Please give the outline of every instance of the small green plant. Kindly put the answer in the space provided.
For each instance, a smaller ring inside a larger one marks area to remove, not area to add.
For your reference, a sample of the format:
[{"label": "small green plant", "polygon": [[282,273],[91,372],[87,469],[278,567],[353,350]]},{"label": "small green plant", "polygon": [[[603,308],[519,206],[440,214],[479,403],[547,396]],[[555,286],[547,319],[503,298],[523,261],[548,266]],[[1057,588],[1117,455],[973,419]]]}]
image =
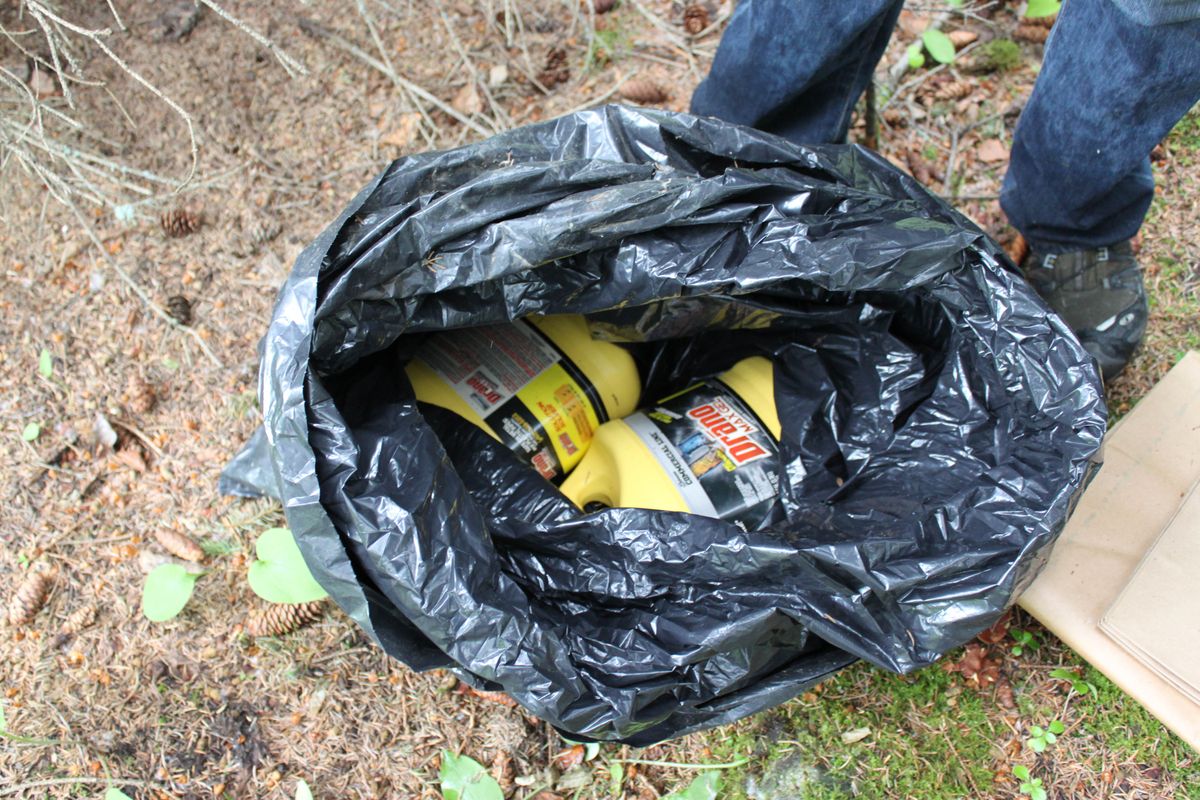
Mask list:
[{"label": "small green plant", "polygon": [[142,609],[145,616],[153,622],[162,622],[174,618],[183,610],[192,595],[195,583],[202,573],[190,573],[180,564],[162,564],[154,569],[147,577],[143,590]]},{"label": "small green plant", "polygon": [[[290,530],[283,528],[271,528],[261,534],[256,543],[257,559],[249,565],[248,580],[252,590],[262,598],[272,603],[295,604],[311,602],[328,596],[324,589],[316,582],[308,568]],[[204,572],[190,572],[180,564],[169,563],[158,566],[148,575],[143,589],[142,604],[143,613],[150,620],[160,622],[172,619],[180,613],[191,598],[196,581]],[[228,543],[211,543],[204,551],[210,555],[228,553]]]},{"label": "small green plant", "polygon": [[1069,682],[1074,692],[1077,694],[1085,696],[1090,693],[1093,697],[1098,697],[1098,691],[1096,686],[1082,678],[1078,673],[1064,668],[1057,668],[1050,672],[1050,677]]},{"label": "small green plant", "polygon": [[286,528],[271,528],[261,534],[256,543],[257,560],[250,564],[248,577],[251,588],[257,595],[270,602],[292,604],[311,602],[327,597],[327,593],[312,576],[290,530]]},{"label": "small green plant", "polygon": [[909,67],[917,69],[925,65],[926,61],[924,53],[928,52],[931,57],[940,64],[951,64],[955,58],[955,47],[952,41],[945,33],[935,29],[930,29],[922,33],[921,40],[910,44],[906,51]]},{"label": "small green plant", "polygon": [[612,797],[619,798],[624,796],[624,785],[625,771],[623,765],[617,762],[609,763],[609,774],[610,786],[609,790]]},{"label": "small green plant", "polygon": [[22,440],[26,442],[31,442],[35,441],[39,438],[41,431],[41,425],[37,423],[31,422],[23,428],[21,436]]},{"label": "small green plant", "polygon": [[1052,720],[1045,729],[1039,726],[1032,726],[1030,730],[1031,735],[1026,742],[1027,746],[1036,753],[1041,753],[1057,741],[1058,736],[1065,732],[1065,726],[1060,720]]},{"label": "small green plant", "polygon": [[38,365],[38,371],[41,376],[46,379],[50,379],[53,375],[53,361],[51,353],[48,349],[44,348],[40,351]]},{"label": "small green plant", "polygon": [[496,780],[490,776],[484,767],[473,759],[465,755],[459,756],[447,750],[443,750],[441,756],[441,767],[439,771],[442,797],[446,800],[504,800],[504,794]]},{"label": "small green plant", "polygon": [[955,47],[948,35],[939,30],[931,29],[922,33],[922,41],[926,50],[938,63],[947,64],[953,62],[955,57]]},{"label": "small green plant", "polygon": [[1019,788],[1022,793],[1027,795],[1033,800],[1047,800],[1047,793],[1043,786],[1041,778],[1032,778],[1029,770],[1026,766],[1017,764],[1013,768],[1013,773],[1018,779],[1022,781]]},{"label": "small green plant", "polygon": [[295,796],[295,800],[313,800],[313,794],[307,783],[302,779],[300,779],[297,784]]},{"label": "small green plant", "polygon": [[718,772],[711,771],[703,774],[696,778],[684,789],[666,796],[663,800],[715,800],[720,786],[720,777]]},{"label": "small green plant", "polygon": [[589,44],[584,63],[584,70],[589,71],[595,67],[601,67],[623,54],[628,48],[629,37],[626,31],[618,25],[606,28],[595,30]]},{"label": "small green plant", "polygon": [[1020,656],[1028,650],[1031,651],[1036,649],[1038,645],[1035,635],[1028,631],[1017,629],[1011,629],[1010,635],[1016,643],[1011,649],[1012,656]]},{"label": "small green plant", "polygon": [[1029,0],[1025,12],[1024,17],[1030,19],[1051,16],[1058,13],[1061,7],[1061,0]]}]

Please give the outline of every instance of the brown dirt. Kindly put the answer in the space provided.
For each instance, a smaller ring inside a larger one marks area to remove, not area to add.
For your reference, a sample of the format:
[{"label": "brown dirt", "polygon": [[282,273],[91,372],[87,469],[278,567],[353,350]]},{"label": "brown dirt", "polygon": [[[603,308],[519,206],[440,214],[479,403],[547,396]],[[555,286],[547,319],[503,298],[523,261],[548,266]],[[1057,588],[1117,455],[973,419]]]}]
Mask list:
[{"label": "brown dirt", "polygon": [[[0,377],[9,388],[0,404],[0,467],[6,512],[0,520],[0,586],[15,588],[28,563],[47,562],[59,568],[51,599],[30,625],[0,630],[0,668],[9,731],[58,743],[7,743],[0,751],[0,796],[47,797],[97,796],[108,778],[135,798],[291,797],[301,776],[325,798],[436,797],[436,763],[442,748],[461,751],[518,779],[514,797],[530,797],[548,785],[552,756],[567,747],[551,730],[516,710],[459,691],[445,674],[417,674],[386,658],[340,612],[283,639],[249,640],[237,627],[255,603],[244,576],[255,533],[284,520],[275,504],[217,498],[217,473],[255,427],[256,342],[265,329],[276,290],[299,251],[390,158],[477,139],[480,135],[436,109],[428,140],[413,106],[386,76],[331,43],[338,36],[375,56],[370,34],[356,14],[324,4],[238,2],[224,4],[308,67],[308,76],[290,79],[269,52],[207,11],[180,42],[158,38],[155,15],[166,3],[120,6],[131,31],[113,35],[113,49],[194,116],[200,148],[198,178],[177,196],[161,185],[139,202],[133,222],[119,222],[112,208],[83,206],[106,251],[93,249],[78,221],[10,163],[2,178]],[[681,111],[712,58],[720,30],[688,42],[680,2],[643,0],[595,18],[599,36],[589,34],[587,15],[558,2],[447,2],[446,17],[492,97],[470,96],[470,70],[432,5],[392,2],[397,14],[377,13],[379,39],[401,73],[483,125],[522,125],[618,95],[623,79],[654,81],[671,95],[661,106]],[[944,192],[956,186],[962,208],[1003,240],[1011,238],[994,199],[1003,165],[991,159],[989,139],[1009,143],[1014,117],[1002,116],[1028,92],[1038,52],[1026,45],[1024,66],[1008,75],[975,77],[975,91],[950,90],[937,71],[904,76],[881,134],[881,151],[906,168],[914,151]],[[89,74],[111,82],[125,113],[101,90],[79,91],[80,113],[110,140],[109,154],[138,168],[177,178],[187,173],[190,152],[184,127],[170,108],[129,82],[93,47],[84,65]],[[139,613],[144,570],[163,554],[155,530],[183,532],[209,548],[208,568],[188,609],[172,623],[152,624]],[[1171,326],[1195,324],[1165,311],[1156,315],[1148,347],[1116,392],[1127,398],[1145,390],[1169,366]],[[679,787],[690,773],[648,765],[627,782],[627,797],[656,797]],[[1159,230],[1178,230],[1177,242],[1194,242],[1195,216],[1167,210],[1152,223],[1142,251],[1153,255]],[[168,326],[118,275],[118,267],[160,308],[181,294],[192,308],[188,328]],[[702,760],[713,738],[699,735],[637,754],[646,759]],[[201,215],[204,223],[191,235],[168,237],[158,215],[183,205]],[[532,84],[554,46],[566,51],[566,79],[545,93]],[[55,636],[64,620],[88,603],[99,609],[97,623],[73,635]],[[1164,180],[1164,197],[1195,197],[1195,168]],[[922,20],[908,13],[881,71],[881,80]],[[118,436],[115,449],[97,442],[96,416],[107,419]],[[46,347],[54,358],[51,378],[38,376],[38,353]],[[714,22],[729,14],[730,0],[705,4]],[[80,12],[88,23],[104,24],[104,3]],[[36,441],[21,441],[29,422],[43,426]],[[1012,14],[996,19],[1000,30],[1014,27]]]}]

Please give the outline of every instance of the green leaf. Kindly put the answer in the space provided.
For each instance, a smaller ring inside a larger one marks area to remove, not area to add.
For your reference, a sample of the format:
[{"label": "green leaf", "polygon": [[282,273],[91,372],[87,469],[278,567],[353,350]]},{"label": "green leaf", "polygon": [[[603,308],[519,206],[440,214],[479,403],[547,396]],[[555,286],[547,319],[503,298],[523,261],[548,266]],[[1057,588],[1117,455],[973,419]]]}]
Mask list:
[{"label": "green leaf", "polygon": [[44,378],[48,379],[52,377],[53,373],[53,361],[51,353],[48,349],[43,348],[40,352],[39,356],[38,369],[39,374]]},{"label": "green leaf", "polygon": [[170,620],[179,614],[185,606],[193,593],[195,582],[201,575],[188,572],[184,567],[177,564],[163,564],[153,570],[147,577],[143,592],[142,609],[145,616],[152,621],[159,622]]},{"label": "green leaf", "polygon": [[1020,646],[1015,646],[1010,650],[1014,656],[1020,656],[1023,652],[1023,648]]},{"label": "green leaf", "polygon": [[131,798],[118,788],[110,786],[106,791],[104,796],[104,800],[133,800]]},{"label": "green leaf", "polygon": [[312,576],[290,530],[283,528],[273,528],[261,533],[256,543],[257,560],[250,564],[248,578],[252,591],[269,602],[292,604],[310,602],[326,597],[327,593]]},{"label": "green leaf", "polygon": [[926,49],[934,59],[940,63],[945,64],[953,62],[955,57],[955,48],[953,43],[945,33],[935,29],[925,31],[922,35],[922,41]]},{"label": "green leaf", "polygon": [[297,784],[295,796],[295,800],[313,800],[313,795],[311,790],[307,783],[302,779],[300,779]]},{"label": "green leaf", "polygon": [[622,764],[614,762],[609,765],[610,781],[610,794],[614,797],[619,798],[623,796],[623,787],[625,774],[624,769]]},{"label": "green leaf", "polygon": [[163,356],[162,361],[163,365],[168,369],[172,371],[178,370],[180,365],[177,360],[168,356]]},{"label": "green leaf", "polygon": [[1041,727],[1036,725],[1031,727],[1031,732],[1034,737],[1043,737],[1046,731]]},{"label": "green leaf", "polygon": [[600,744],[596,742],[592,742],[588,743],[585,743],[585,761],[592,761],[598,756],[600,749]]},{"label": "green leaf", "polygon": [[39,438],[41,431],[41,424],[31,422],[25,426],[20,437],[27,442],[32,442]]},{"label": "green leaf", "polygon": [[1054,720],[1049,723],[1048,728],[1051,734],[1060,734],[1064,733],[1066,729],[1064,723],[1058,720]]},{"label": "green leaf", "polygon": [[1030,738],[1027,743],[1030,748],[1036,753],[1040,753],[1044,752],[1047,746],[1046,742],[1040,738]]},{"label": "green leaf", "polygon": [[1030,770],[1024,765],[1020,764],[1013,766],[1012,771],[1015,776],[1022,781],[1027,780],[1030,776]]},{"label": "green leaf", "polygon": [[1030,788],[1029,795],[1030,793],[1031,800],[1047,800],[1048,796],[1046,791],[1043,787],[1040,779],[1037,779]]},{"label": "green leaf", "polygon": [[922,47],[920,43],[913,43],[907,49],[907,57],[909,68],[918,69],[925,65],[925,58],[922,51]]},{"label": "green leaf", "polygon": [[681,791],[669,795],[663,800],[715,800],[720,784],[720,774],[714,771],[709,771],[694,779],[688,787]]},{"label": "green leaf", "polygon": [[1049,676],[1057,679],[1069,681],[1073,683],[1078,680],[1078,675],[1075,673],[1064,668],[1056,668],[1049,673]]},{"label": "green leaf", "polygon": [[1051,16],[1059,12],[1061,5],[1060,0],[1029,0],[1025,13],[1025,17],[1030,19],[1042,17]]},{"label": "green leaf", "polygon": [[468,756],[458,756],[447,750],[443,750],[439,775],[443,800],[504,800],[504,795],[498,783],[490,776],[482,765]]}]

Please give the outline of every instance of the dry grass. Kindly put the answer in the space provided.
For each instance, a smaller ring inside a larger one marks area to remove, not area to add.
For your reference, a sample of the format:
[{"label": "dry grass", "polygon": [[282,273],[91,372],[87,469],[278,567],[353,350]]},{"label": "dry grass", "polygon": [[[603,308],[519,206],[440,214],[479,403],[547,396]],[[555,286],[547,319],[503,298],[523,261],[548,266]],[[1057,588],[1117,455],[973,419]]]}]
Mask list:
[{"label": "dry grass", "polygon": [[[269,316],[275,291],[297,253],[387,160],[410,152],[468,142],[487,130],[540,120],[616,94],[623,80],[648,78],[669,89],[666,107],[682,110],[715,49],[719,29],[688,40],[680,27],[682,5],[665,0],[631,0],[611,15],[594,17],[556,0],[479,0],[436,7],[404,0],[366,3],[371,22],[325,5],[240,2],[223,5],[296,58],[309,74],[290,78],[272,52],[207,13],[188,37],[178,42],[158,38],[149,19],[120,8],[129,30],[112,38],[129,65],[179,103],[193,120],[199,145],[196,178],[180,193],[129,194],[133,219],[119,221],[112,205],[93,204],[85,217],[104,249],[93,246],[80,220],[49,200],[47,188],[9,167],[3,175],[5,228],[0,235],[0,377],[10,389],[0,400],[0,459],[6,512],[0,520],[0,586],[14,587],[27,562],[50,561],[61,574],[48,605],[28,628],[2,630],[0,666],[9,731],[56,744],[7,743],[0,753],[0,797],[94,797],[110,778],[133,797],[290,797],[301,776],[323,797],[435,797],[436,760],[441,748],[464,751],[503,774],[531,779],[512,796],[530,798],[553,777],[554,755],[568,746],[541,724],[512,709],[462,693],[444,674],[418,675],[383,657],[341,613],[283,639],[248,640],[237,629],[253,601],[243,576],[255,533],[282,520],[273,505],[216,498],[218,470],[254,429],[255,346]],[[881,149],[906,168],[913,149],[944,173],[937,186],[974,198],[995,195],[999,168],[974,156],[977,145],[1012,128],[998,113],[1031,84],[1030,64],[959,101],[926,100],[924,83],[912,83],[892,106],[925,114],[919,124],[882,130]],[[113,146],[110,155],[145,172],[174,178],[188,174],[192,158],[181,116],[148,92],[122,98],[129,116],[116,112],[106,94],[82,87],[72,100]],[[209,569],[187,611],[175,622],[153,626],[138,613],[145,554],[161,552],[150,533],[163,527],[187,533],[210,546]],[[822,705],[801,699],[784,710],[636,754],[646,760],[696,762],[754,756],[735,780],[741,787],[794,733],[780,722],[822,715]],[[1194,265],[1196,170],[1180,153],[1145,237],[1143,259]],[[1079,735],[1054,767],[1054,786],[1083,782],[1073,797],[1101,796],[1135,774],[1124,752]],[[1145,352],[1114,396],[1136,398],[1171,362],[1180,337],[1196,329],[1181,304],[1161,302]],[[822,698],[865,707],[902,680],[859,668],[832,682]],[[694,772],[644,764],[626,782],[627,797],[654,798],[680,787]],[[202,210],[206,224],[190,237],[167,238],[156,224],[159,212],[182,206]],[[1180,268],[1161,266],[1155,276],[1159,298],[1195,297]],[[88,602],[101,609],[97,624],[70,638],[56,636],[63,619]],[[568,82],[543,90],[538,76],[555,45],[567,52]],[[192,302],[194,320],[188,328],[168,324],[153,311],[179,293]],[[583,771],[596,779],[580,797],[605,797],[606,761],[634,754],[612,747]],[[1136,774],[1151,797],[1179,784],[1171,770],[1156,763]],[[963,206],[1001,236],[1005,233],[993,200],[972,199]],[[84,47],[81,58],[94,75],[115,83],[119,69],[101,53]],[[116,453],[95,445],[96,414],[110,420],[121,437]],[[143,412],[128,391],[134,376],[153,386],[158,402]],[[1014,733],[998,714],[995,762]],[[38,376],[38,352],[46,347],[54,358],[51,378]],[[980,796],[1014,796],[1014,785],[980,787]],[[24,443],[20,432],[31,421],[42,425],[40,438]],[[887,786],[887,772],[872,768],[861,779]],[[1091,774],[1097,757],[1121,778]],[[713,20],[723,20],[731,3],[713,2]],[[915,20],[906,19],[896,47],[906,44]],[[1027,695],[1038,708],[1042,682],[1033,681]]]}]

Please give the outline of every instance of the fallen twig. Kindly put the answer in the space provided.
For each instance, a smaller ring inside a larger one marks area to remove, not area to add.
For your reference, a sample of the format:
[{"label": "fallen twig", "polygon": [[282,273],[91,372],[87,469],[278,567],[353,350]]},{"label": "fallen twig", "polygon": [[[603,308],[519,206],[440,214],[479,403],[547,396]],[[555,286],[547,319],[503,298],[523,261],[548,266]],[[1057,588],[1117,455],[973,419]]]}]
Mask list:
[{"label": "fallen twig", "polygon": [[162,784],[132,779],[122,779],[110,780],[109,778],[81,776],[76,777],[45,779],[32,781],[0,789],[0,796],[5,796],[25,793],[30,790],[54,786],[89,784],[91,785],[106,784],[117,786],[136,786],[140,788],[160,788]]},{"label": "fallen twig", "polygon": [[639,0],[630,0],[630,5],[653,25],[661,30],[672,45],[685,55],[690,70],[696,78],[702,77],[699,70],[695,57],[688,42],[653,14],[642,6]]},{"label": "fallen twig", "polygon": [[313,37],[325,39],[334,46],[357,58],[369,66],[377,70],[411,93],[430,103],[465,126],[485,137],[491,136],[493,132],[460,113],[450,105],[415,83],[407,79],[381,61],[375,58],[339,35],[313,20],[301,17],[297,19],[301,30]]},{"label": "fallen twig", "polygon": [[308,71],[305,66],[289,55],[276,43],[263,35],[243,21],[229,12],[212,0],[196,0],[249,36],[261,45],[269,49],[290,76],[307,75]]}]

